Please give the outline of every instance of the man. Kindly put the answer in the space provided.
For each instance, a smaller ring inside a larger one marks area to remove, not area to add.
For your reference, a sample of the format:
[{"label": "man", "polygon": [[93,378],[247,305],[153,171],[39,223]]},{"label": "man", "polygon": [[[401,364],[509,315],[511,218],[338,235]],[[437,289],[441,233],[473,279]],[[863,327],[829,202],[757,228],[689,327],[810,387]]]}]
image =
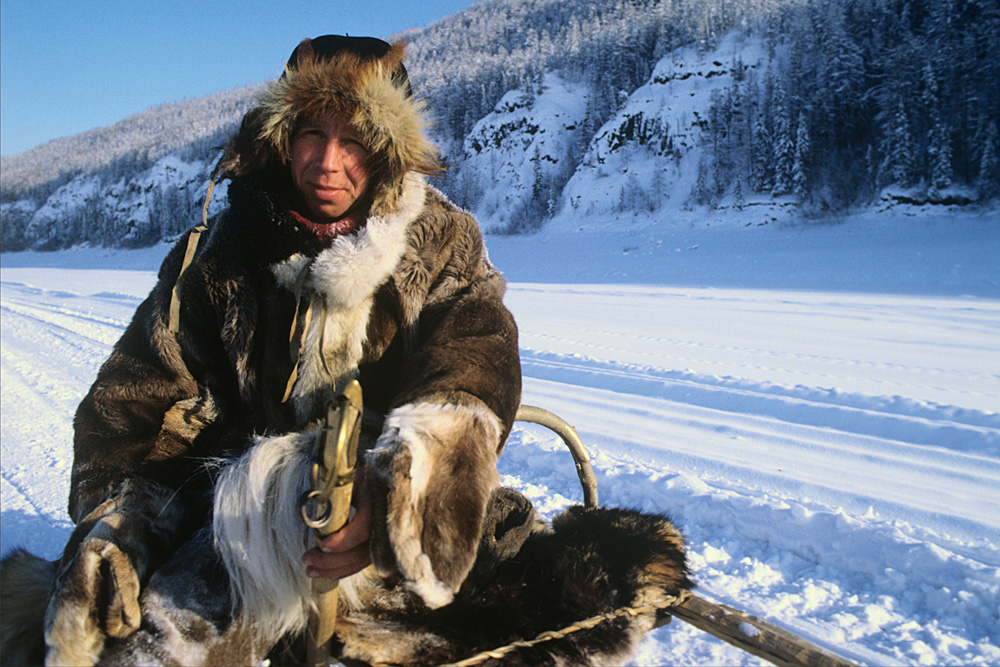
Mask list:
[{"label": "man", "polygon": [[[437,153],[423,135],[423,107],[413,98],[402,59],[405,48],[370,38],[324,36],[298,45],[280,78],[268,87],[225,151],[215,175],[229,179],[229,205],[196,245],[183,238],[163,262],[157,286],[138,310],[77,412],[69,512],[77,526],[63,554],[45,617],[46,659],[50,664],[257,664],[284,638],[301,636],[310,608],[310,577],[341,578],[362,571],[342,586],[347,600],[339,633],[344,655],[375,663],[455,659],[463,652],[592,608],[564,602],[558,613],[543,612],[532,627],[508,612],[500,633],[457,630],[463,623],[494,624],[478,597],[485,586],[502,586],[495,597],[522,608],[526,600],[509,594],[536,578],[538,595],[568,570],[559,558],[578,559],[569,546],[553,547],[551,530],[537,523],[526,500],[510,492],[498,492],[497,459],[520,403],[520,378],[516,326],[502,302],[505,281],[489,263],[476,222],[425,182],[437,168]],[[357,515],[345,529],[306,552],[308,533],[298,513],[317,423],[340,386],[358,378],[365,397],[364,472],[356,494]],[[658,536],[674,590],[687,585],[680,536],[663,519],[627,531]],[[559,580],[558,591],[594,585],[587,578],[607,576],[599,563],[579,580]],[[577,532],[591,550],[610,520]],[[522,563],[546,563],[541,571],[524,572]]]}]

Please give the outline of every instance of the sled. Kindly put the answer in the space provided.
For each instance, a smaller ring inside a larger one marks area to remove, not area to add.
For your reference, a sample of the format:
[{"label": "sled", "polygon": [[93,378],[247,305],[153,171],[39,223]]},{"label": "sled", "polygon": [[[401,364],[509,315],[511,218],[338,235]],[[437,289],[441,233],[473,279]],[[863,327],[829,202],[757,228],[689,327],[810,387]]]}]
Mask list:
[{"label": "sled", "polygon": [[[686,591],[674,596],[667,596],[657,604],[640,607],[622,607],[601,615],[581,620],[567,627],[549,630],[531,639],[526,638],[472,656],[451,664],[451,667],[472,667],[488,660],[503,660],[504,656],[516,650],[563,638],[575,632],[592,628],[612,619],[655,612],[654,628],[664,626],[676,617],[736,647],[781,667],[854,667],[852,663],[820,648],[802,638],[757,617],[728,606],[712,602]],[[356,447],[358,422],[363,411],[359,386],[353,381],[329,410],[326,423],[317,439],[313,477],[313,511],[303,505],[303,517],[319,538],[339,528],[347,516],[330,521],[338,485],[342,506],[348,506],[355,462],[351,446]],[[598,506],[597,482],[588,451],[574,427],[556,415],[539,407],[520,405],[514,421],[538,424],[555,432],[571,452],[583,491],[584,505],[590,509]],[[310,623],[308,664],[317,667],[328,666],[336,616],[336,583],[313,590],[320,610]],[[328,508],[321,521],[316,519],[315,504]]]},{"label": "sled", "polygon": [[[676,617],[736,647],[781,667],[856,667],[853,663],[820,648],[800,637],[759,618],[728,606],[712,602],[686,591],[670,598],[657,611],[657,621],[654,627],[662,627]],[[598,507],[597,481],[590,460],[588,451],[573,426],[551,412],[534,406],[521,405],[514,421],[534,423],[550,429],[560,437],[572,454],[583,492],[585,507]],[[592,628],[605,621],[624,615],[649,612],[648,608],[623,608],[594,618],[583,620],[568,627],[543,633],[534,639],[518,642],[473,656],[465,660],[454,663],[455,667],[471,667],[490,659],[500,659],[510,651],[563,637],[576,631]]]}]

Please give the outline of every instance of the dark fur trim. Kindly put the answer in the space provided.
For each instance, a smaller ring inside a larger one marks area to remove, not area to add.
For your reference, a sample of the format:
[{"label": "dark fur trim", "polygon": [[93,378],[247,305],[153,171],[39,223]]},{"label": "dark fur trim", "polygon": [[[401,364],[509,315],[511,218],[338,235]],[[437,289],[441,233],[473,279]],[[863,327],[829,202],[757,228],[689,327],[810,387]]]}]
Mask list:
[{"label": "dark fur trim", "polygon": [[15,667],[27,665],[40,665],[44,662],[45,650],[43,624],[49,593],[56,574],[57,563],[44,560],[21,548],[17,548],[5,555],[0,563],[0,607],[3,611],[0,623],[0,665]]},{"label": "dark fur trim", "polygon": [[[686,567],[683,538],[666,517],[628,510],[573,508],[556,518],[550,529],[538,522],[528,501],[511,490],[499,489],[492,498],[475,566],[451,605],[430,611],[399,585],[387,591],[372,590],[361,611],[349,613],[338,625],[338,632],[345,644],[343,656],[373,663],[434,664],[462,660],[478,652],[535,636],[623,606],[639,606],[692,587]],[[611,620],[561,639],[514,651],[501,659],[486,661],[487,665],[583,665],[624,664],[645,633],[654,626],[655,614],[649,613]]]}]

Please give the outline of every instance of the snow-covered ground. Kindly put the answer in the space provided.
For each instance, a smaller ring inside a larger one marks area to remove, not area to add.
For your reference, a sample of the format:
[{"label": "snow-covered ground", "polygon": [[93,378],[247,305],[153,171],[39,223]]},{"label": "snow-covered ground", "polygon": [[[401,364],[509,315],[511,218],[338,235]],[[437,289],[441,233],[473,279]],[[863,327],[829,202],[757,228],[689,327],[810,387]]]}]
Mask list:
[{"label": "snow-covered ground", "polygon": [[[1000,217],[904,215],[899,211],[820,224],[794,225],[752,210],[718,218],[696,213],[672,223],[558,220],[534,237],[488,238],[492,259],[511,280],[507,300],[519,323],[526,402],[553,410],[575,425],[592,452],[602,503],[668,513],[684,530],[699,594],[767,618],[850,660],[866,664],[1000,664],[1000,271]],[[143,251],[74,250],[50,254],[4,254],[0,260],[2,323],[0,454],[2,458],[2,550],[21,544],[54,559],[71,528],[64,510],[70,468],[73,410],[155,277],[162,247]],[[555,437],[538,426],[518,425],[500,462],[504,482],[530,495],[547,514],[583,498],[570,456]],[[678,621],[647,636],[635,664],[757,664],[762,662]]]}]

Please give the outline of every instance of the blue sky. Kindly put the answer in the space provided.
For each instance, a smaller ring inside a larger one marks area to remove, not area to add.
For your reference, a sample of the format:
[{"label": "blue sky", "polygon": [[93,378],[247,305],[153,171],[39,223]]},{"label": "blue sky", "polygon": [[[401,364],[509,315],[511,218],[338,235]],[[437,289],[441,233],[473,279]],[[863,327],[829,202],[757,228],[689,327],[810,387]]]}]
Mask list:
[{"label": "blue sky", "polygon": [[189,99],[231,88],[265,81],[278,75],[288,54],[302,38],[332,33],[385,37],[405,29],[424,26],[473,4],[474,0],[377,0],[370,2],[331,0],[290,0],[279,2],[216,0],[175,0],[155,2],[115,0],[3,0],[0,4],[0,156],[14,155],[50,140],[104,126],[161,103]]}]

